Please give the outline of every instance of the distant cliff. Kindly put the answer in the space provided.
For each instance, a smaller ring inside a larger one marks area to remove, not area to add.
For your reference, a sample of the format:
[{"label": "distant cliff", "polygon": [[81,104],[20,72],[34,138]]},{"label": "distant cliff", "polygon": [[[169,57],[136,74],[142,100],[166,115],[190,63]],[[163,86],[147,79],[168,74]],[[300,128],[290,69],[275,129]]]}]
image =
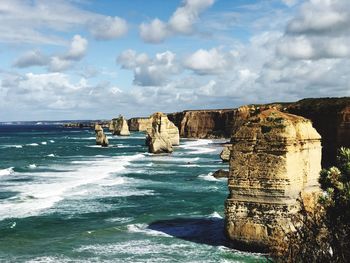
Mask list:
[{"label": "distant cliff", "polygon": [[322,137],[322,166],[327,167],[335,164],[335,158],[337,149],[341,146],[350,147],[350,97],[344,98],[328,98],[308,99],[304,99],[294,103],[292,103],[284,110],[290,113],[305,117],[312,121],[313,125]]},{"label": "distant cliff", "polygon": [[149,117],[136,117],[128,120],[128,124],[130,132],[131,131],[146,131],[148,127],[149,129],[151,126],[151,121]]},{"label": "distant cliff", "polygon": [[225,109],[221,110],[191,110],[180,112],[168,114],[169,120],[173,122],[179,129],[181,137],[194,138],[227,138],[231,137],[233,120],[234,120],[237,109]]},{"label": "distant cliff", "polygon": [[342,146],[350,147],[350,97],[343,98],[328,98],[306,99],[290,103],[277,103],[257,105],[249,105],[240,107],[236,109],[210,110],[188,110],[181,112],[168,114],[168,117],[179,129],[181,137],[190,138],[230,138],[247,119],[258,110],[270,108],[274,108],[284,112],[290,113],[310,119],[316,129],[322,137],[323,154],[322,155],[322,166],[326,167],[335,163],[336,149]]}]

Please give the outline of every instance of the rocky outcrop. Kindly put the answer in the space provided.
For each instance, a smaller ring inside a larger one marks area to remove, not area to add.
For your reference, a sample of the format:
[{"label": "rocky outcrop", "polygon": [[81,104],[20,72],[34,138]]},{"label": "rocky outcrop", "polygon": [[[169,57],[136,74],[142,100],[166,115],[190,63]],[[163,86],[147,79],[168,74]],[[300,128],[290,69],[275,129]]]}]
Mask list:
[{"label": "rocky outcrop", "polygon": [[179,128],[181,137],[194,138],[228,138],[238,130],[246,121],[251,116],[269,108],[273,108],[285,112],[301,116],[311,120],[313,125],[322,137],[322,167],[327,167],[335,164],[335,158],[337,149],[342,146],[350,147],[349,126],[346,120],[350,105],[350,97],[343,98],[328,98],[306,99],[290,103],[276,103],[261,105],[248,105],[240,107],[236,109],[216,110],[190,110],[176,113],[168,114],[169,119]]},{"label": "rocky outcrop", "polygon": [[154,153],[171,153],[173,150],[173,145],[179,145],[179,133],[178,129],[172,122],[168,120],[167,116],[162,113],[158,112],[153,114],[150,118],[152,126],[151,128],[147,130],[147,134],[146,143],[149,148],[149,152]]},{"label": "rocky outcrop", "polygon": [[338,146],[350,147],[350,106],[346,107],[338,114],[338,120],[337,139],[337,146],[340,147]]},{"label": "rocky outcrop", "polygon": [[350,97],[346,98],[328,98],[308,99],[304,99],[294,103],[290,103],[285,110],[286,112],[305,117],[311,120],[315,128],[320,134],[322,138],[322,167],[328,167],[336,164],[337,149],[343,146],[350,147],[350,137],[346,135],[350,133],[348,124],[346,120],[348,115],[347,110],[350,106]]},{"label": "rocky outcrop", "polygon": [[108,140],[107,136],[104,134],[103,129],[100,124],[95,124],[95,128],[94,126],[96,137],[96,145],[101,145],[103,147],[107,147],[109,143]]},{"label": "rocky outcrop", "polygon": [[248,119],[232,137],[232,148],[230,160],[230,170],[228,182],[229,194],[225,204],[226,221],[225,226],[227,235],[237,247],[264,250],[268,243],[271,235],[282,229],[288,231],[291,216],[298,211],[298,204],[297,199],[300,195],[304,197],[312,195],[319,191],[318,182],[319,172],[321,168],[321,137],[313,127],[311,122],[305,118],[281,112],[274,109],[268,109]]},{"label": "rocky outcrop", "polygon": [[224,145],[224,147],[221,153],[220,152],[220,157],[223,162],[228,162],[230,159],[230,154],[231,146],[229,143],[228,145]]},{"label": "rocky outcrop", "polygon": [[138,117],[136,118],[132,118],[128,120],[128,124],[130,131],[146,131],[151,128],[151,120],[150,118]]},{"label": "rocky outcrop", "polygon": [[215,178],[219,179],[222,178],[228,178],[229,174],[229,171],[228,171],[221,169],[216,171],[215,171],[212,176]]},{"label": "rocky outcrop", "polygon": [[188,138],[227,138],[231,136],[232,129],[231,125],[233,118],[234,120],[235,109],[229,109],[225,110],[197,110],[185,111],[176,113],[168,114],[168,118],[179,128],[180,136]]},{"label": "rocky outcrop", "polygon": [[110,126],[110,131],[114,134],[112,135],[129,136],[130,134],[128,124],[126,120],[123,116],[119,116],[119,117],[112,120]]}]

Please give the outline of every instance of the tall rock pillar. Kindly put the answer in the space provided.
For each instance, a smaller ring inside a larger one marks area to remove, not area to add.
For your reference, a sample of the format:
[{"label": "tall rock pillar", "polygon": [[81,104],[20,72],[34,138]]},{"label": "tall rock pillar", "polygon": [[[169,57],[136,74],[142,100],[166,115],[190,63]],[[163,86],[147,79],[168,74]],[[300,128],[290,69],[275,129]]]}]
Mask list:
[{"label": "tall rock pillar", "polygon": [[305,197],[319,191],[318,179],[321,168],[321,151],[320,136],[314,128],[309,120],[298,116],[279,112],[275,109],[268,109],[251,118],[239,128],[232,138],[232,147],[230,159],[230,170],[228,182],[229,195],[225,205],[226,221],[225,225],[227,235],[235,244],[244,248],[250,248],[262,250],[266,249],[271,235],[276,231],[289,228],[291,215],[299,210],[297,198],[301,195]]}]

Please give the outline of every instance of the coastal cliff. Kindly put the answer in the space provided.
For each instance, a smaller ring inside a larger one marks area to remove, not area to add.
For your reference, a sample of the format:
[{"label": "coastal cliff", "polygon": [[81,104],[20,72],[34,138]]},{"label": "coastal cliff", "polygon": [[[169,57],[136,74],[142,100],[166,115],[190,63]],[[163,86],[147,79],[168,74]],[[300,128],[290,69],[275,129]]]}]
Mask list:
[{"label": "coastal cliff", "polygon": [[322,167],[328,167],[335,164],[336,150],[342,146],[349,147],[350,145],[350,127],[349,123],[350,107],[350,98],[319,98],[317,99],[304,99],[294,103],[290,103],[285,110],[286,112],[301,116],[311,120],[315,128],[320,134],[322,138]]},{"label": "coastal cliff", "polygon": [[225,204],[226,221],[225,226],[227,234],[236,247],[240,247],[245,249],[262,250],[266,249],[272,236],[282,230],[284,232],[289,230],[291,216],[298,211],[298,197],[310,198],[320,191],[318,184],[319,171],[321,170],[321,151],[320,136],[314,128],[309,120],[299,116],[283,113],[275,109],[268,109],[251,118],[233,135],[228,184],[229,188],[229,195]]},{"label": "coastal cliff", "polygon": [[265,109],[273,108],[283,112],[289,113],[304,117],[312,121],[314,127],[320,134],[322,138],[322,166],[327,167],[335,164],[336,151],[340,146],[350,147],[350,126],[349,122],[350,110],[350,97],[343,98],[327,98],[305,99],[296,102],[247,105],[235,109],[215,110],[188,110],[181,112],[168,114],[168,118],[179,128],[180,137],[191,138],[229,138],[253,115]]},{"label": "coastal cliff", "polygon": [[233,120],[235,119],[236,109],[225,109],[221,110],[196,110],[186,111],[168,114],[169,120],[173,122],[179,129],[180,137],[193,138],[226,138],[231,137]]},{"label": "coastal cliff", "polygon": [[130,132],[131,131],[147,131],[147,129],[151,128],[151,121],[149,117],[136,117],[128,120],[128,124]]}]

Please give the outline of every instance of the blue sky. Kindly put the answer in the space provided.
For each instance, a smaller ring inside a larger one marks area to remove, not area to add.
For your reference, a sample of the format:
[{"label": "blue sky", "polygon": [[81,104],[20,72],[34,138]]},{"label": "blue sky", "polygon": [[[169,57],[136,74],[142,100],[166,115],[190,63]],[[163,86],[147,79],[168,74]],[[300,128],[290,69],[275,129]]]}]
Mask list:
[{"label": "blue sky", "polygon": [[275,101],[294,101],[305,97],[350,96],[350,62],[350,3],[346,0],[257,0],[253,1],[209,0],[95,0],[1,0],[0,5],[0,121],[23,120],[42,120],[111,118],[120,114],[127,116],[147,116],[156,111],[173,112],[187,109],[230,108],[251,103],[263,103]]}]

